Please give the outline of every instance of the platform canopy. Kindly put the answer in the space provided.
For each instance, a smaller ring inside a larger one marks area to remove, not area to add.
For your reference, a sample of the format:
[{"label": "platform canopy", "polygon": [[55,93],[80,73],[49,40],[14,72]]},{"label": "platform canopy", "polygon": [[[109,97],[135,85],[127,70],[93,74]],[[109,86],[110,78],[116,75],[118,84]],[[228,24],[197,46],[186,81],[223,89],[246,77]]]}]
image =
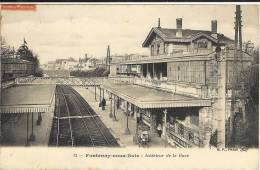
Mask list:
[{"label": "platform canopy", "polygon": [[11,113],[15,114],[26,113],[37,113],[35,112],[41,113],[48,112],[54,97],[55,91],[55,86],[53,85],[28,85],[24,86],[14,86],[9,88],[3,89],[2,94],[2,100],[0,106],[0,113],[2,114]]},{"label": "platform canopy", "polygon": [[198,107],[211,106],[211,100],[207,99],[204,99],[193,97],[178,94],[174,94],[164,91],[155,89],[141,86],[132,84],[116,84],[108,82],[104,84],[101,87],[115,95],[139,107],[140,108],[166,108],[187,107]]}]

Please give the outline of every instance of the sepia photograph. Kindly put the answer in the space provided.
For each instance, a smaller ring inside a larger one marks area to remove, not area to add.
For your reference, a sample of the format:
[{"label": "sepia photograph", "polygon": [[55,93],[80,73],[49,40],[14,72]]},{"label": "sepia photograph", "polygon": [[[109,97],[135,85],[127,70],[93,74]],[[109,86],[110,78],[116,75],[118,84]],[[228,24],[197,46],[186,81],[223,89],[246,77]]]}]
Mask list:
[{"label": "sepia photograph", "polygon": [[[15,148],[32,149],[40,148],[47,151],[53,149],[57,152],[74,148],[80,148],[88,152],[92,147],[100,151],[128,149],[138,151],[157,149],[165,151],[183,150],[188,151],[212,150],[217,151],[244,151],[251,150],[258,151],[259,141],[259,4],[177,4],[168,3],[154,4],[108,4],[31,4],[1,3],[0,20],[1,41],[0,74],[0,155],[6,147],[15,152]],[[253,154],[255,163],[251,169],[258,169],[258,155]],[[96,157],[93,155],[85,154],[85,157]],[[81,156],[74,152],[73,157]],[[184,154],[177,157],[189,157]]]}]

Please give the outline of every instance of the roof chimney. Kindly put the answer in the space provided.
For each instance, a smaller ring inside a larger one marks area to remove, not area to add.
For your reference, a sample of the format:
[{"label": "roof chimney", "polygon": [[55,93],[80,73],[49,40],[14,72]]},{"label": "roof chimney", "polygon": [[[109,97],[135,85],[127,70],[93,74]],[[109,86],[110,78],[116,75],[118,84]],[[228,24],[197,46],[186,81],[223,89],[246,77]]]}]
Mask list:
[{"label": "roof chimney", "polygon": [[182,18],[177,18],[176,21],[176,29],[177,27],[176,37],[182,37]]},{"label": "roof chimney", "polygon": [[160,18],[158,18],[158,28],[160,28]]},{"label": "roof chimney", "polygon": [[176,21],[176,25],[177,29],[182,29],[182,18],[177,18]]},{"label": "roof chimney", "polygon": [[211,36],[217,39],[217,20],[212,20],[211,23],[211,34],[212,32]]}]

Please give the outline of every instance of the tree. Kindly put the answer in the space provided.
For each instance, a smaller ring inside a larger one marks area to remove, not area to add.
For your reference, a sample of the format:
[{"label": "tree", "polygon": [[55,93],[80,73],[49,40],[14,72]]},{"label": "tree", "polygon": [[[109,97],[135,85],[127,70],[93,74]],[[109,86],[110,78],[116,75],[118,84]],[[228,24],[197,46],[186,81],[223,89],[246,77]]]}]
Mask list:
[{"label": "tree", "polygon": [[14,56],[15,51],[8,45],[4,38],[5,37],[0,37],[0,41],[1,45],[0,48],[0,52],[1,58],[12,58],[10,57]]},{"label": "tree", "polygon": [[248,146],[253,147],[258,147],[258,139],[259,131],[258,127],[259,123],[259,64],[255,64],[248,70],[247,71],[247,76],[245,84],[246,92],[245,96],[247,97],[246,104],[246,118],[247,122],[246,133],[248,138],[247,143]]},{"label": "tree", "polygon": [[29,61],[32,61],[33,63],[34,59],[33,52],[29,49],[25,40],[24,39],[24,43],[18,48],[17,53],[18,58],[21,59]]},{"label": "tree", "polygon": [[29,61],[33,63],[34,67],[33,66],[33,71],[34,75],[42,75],[40,74],[39,63],[39,59],[38,55],[31,50],[29,48],[26,41],[24,39],[24,43],[18,48],[17,53],[18,58],[21,59]]},{"label": "tree", "polygon": [[246,120],[242,136],[245,139],[242,139],[242,145],[249,147],[258,147],[259,137],[259,107],[259,66],[258,62],[259,54],[259,50],[255,48],[253,55],[254,59],[254,63],[247,69],[243,71],[244,77],[243,75],[244,93],[242,94],[245,99],[245,106]]}]

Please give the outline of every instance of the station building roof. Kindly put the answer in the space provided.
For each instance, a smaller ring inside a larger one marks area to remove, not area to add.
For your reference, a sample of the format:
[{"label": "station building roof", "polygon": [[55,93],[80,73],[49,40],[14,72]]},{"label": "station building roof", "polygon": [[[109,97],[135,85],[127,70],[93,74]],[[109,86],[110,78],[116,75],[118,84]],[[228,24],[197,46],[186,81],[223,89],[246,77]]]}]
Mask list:
[{"label": "station building roof", "polygon": [[141,108],[166,108],[187,107],[196,107],[211,106],[211,102],[209,99],[205,99],[188,96],[183,95],[179,94],[174,94],[164,91],[156,89],[146,87],[132,84],[118,84],[110,82],[105,82],[101,87],[116,95],[125,100]]},{"label": "station building roof", "polygon": [[2,99],[0,107],[0,113],[15,113],[13,114],[24,113],[45,112],[47,112],[49,109],[53,100],[55,92],[55,85],[23,85],[21,86],[14,86],[9,88],[3,89],[2,94]]},{"label": "station building roof", "polygon": [[153,27],[150,32],[146,38],[142,45],[144,47],[148,47],[151,41],[151,39],[152,35],[156,34],[162,38],[165,42],[190,42],[197,38],[199,37],[197,36],[204,36],[212,41],[216,43],[218,42],[223,44],[232,43],[235,41],[231,39],[222,34],[217,33],[217,38],[211,36],[212,32],[211,31],[203,30],[184,29],[181,29],[182,31],[183,36],[181,38],[176,36],[176,33],[178,29],[173,29],[157,27]]}]

